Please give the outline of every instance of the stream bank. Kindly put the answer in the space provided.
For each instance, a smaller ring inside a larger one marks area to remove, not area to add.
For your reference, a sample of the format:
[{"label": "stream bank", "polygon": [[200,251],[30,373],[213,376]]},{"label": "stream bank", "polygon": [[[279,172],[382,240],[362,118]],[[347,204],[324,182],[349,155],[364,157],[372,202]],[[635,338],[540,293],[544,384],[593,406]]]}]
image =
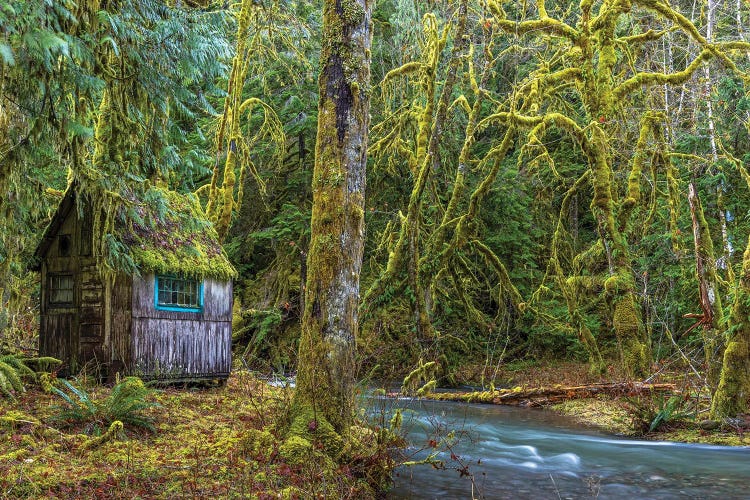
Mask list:
[{"label": "stream bank", "polygon": [[450,498],[632,498],[645,499],[712,498],[735,499],[750,498],[746,488],[747,471],[750,467],[750,450],[745,447],[728,447],[676,443],[661,441],[642,441],[616,437],[594,429],[581,429],[577,421],[545,409],[428,401],[405,403],[404,424],[412,447],[406,450],[407,458],[413,462],[426,460],[434,466],[401,467],[394,473],[395,485],[388,497],[413,499]]}]

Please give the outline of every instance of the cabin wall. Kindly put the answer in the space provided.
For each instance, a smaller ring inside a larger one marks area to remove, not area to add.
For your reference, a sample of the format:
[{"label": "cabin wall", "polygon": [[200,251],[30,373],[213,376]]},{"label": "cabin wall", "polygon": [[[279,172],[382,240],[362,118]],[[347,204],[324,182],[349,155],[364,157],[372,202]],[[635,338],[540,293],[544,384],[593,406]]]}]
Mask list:
[{"label": "cabin wall", "polygon": [[[63,361],[62,374],[73,374],[89,363],[93,364],[103,361],[101,348],[103,337],[103,288],[91,250],[90,220],[79,220],[75,208],[72,203],[53,237],[53,240],[41,262],[40,355],[57,357]],[[72,279],[72,300],[61,303],[53,301],[52,279]]]},{"label": "cabin wall", "polygon": [[210,279],[203,280],[203,312],[181,312],[157,310],[154,303],[154,275],[133,278],[132,293],[132,359],[131,372],[139,376],[167,379],[211,378],[228,376],[231,366],[232,283]]},{"label": "cabin wall", "polygon": [[113,376],[117,372],[126,372],[132,364],[132,344],[131,340],[132,322],[132,288],[133,278],[125,275],[118,275],[115,280],[108,295],[110,299],[108,316],[111,320],[107,325],[105,332],[107,340],[107,352],[110,362],[109,376]]}]

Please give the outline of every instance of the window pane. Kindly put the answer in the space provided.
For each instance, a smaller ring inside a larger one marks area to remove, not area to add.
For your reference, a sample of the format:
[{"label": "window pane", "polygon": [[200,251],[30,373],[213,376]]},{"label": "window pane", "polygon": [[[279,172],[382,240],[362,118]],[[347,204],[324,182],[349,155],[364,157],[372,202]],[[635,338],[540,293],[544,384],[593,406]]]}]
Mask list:
[{"label": "window pane", "polygon": [[164,277],[158,276],[157,305],[168,307],[189,308],[193,309],[200,308],[201,304],[199,281],[170,277]]},{"label": "window pane", "polygon": [[73,303],[73,299],[74,283],[72,275],[50,275],[49,282],[49,302],[52,304],[65,305],[69,305]]}]

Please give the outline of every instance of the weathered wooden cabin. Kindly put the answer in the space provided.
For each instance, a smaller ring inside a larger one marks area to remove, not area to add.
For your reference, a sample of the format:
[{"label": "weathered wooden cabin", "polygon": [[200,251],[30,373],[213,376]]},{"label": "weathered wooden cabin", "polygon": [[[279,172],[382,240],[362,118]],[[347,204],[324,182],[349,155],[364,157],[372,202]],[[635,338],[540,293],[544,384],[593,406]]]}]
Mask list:
[{"label": "weathered wooden cabin", "polygon": [[[63,374],[73,374],[86,365],[103,368],[110,377],[116,373],[136,375],[149,379],[185,380],[225,378],[229,375],[231,360],[232,278],[235,274],[211,224],[207,222],[197,201],[191,197],[151,187],[138,196],[131,192],[117,197],[121,202],[114,204],[96,220],[90,202],[72,185],[65,194],[35,253],[38,270],[41,274],[40,354],[63,359]],[[104,222],[109,230],[94,230]]]}]

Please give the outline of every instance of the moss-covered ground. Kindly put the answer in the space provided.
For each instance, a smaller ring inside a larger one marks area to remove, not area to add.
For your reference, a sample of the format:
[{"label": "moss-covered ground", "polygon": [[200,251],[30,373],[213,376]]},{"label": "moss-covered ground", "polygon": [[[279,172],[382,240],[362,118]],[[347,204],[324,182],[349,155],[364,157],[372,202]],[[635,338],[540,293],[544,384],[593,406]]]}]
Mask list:
[{"label": "moss-covered ground", "polygon": [[[356,467],[366,467],[365,461],[343,465],[314,460],[316,450],[310,450],[310,460],[289,461],[283,458],[280,423],[288,410],[291,395],[289,391],[272,387],[246,372],[232,374],[224,387],[170,387],[157,389],[149,398],[161,406],[145,410],[155,421],[155,431],[126,427],[116,438],[94,447],[90,446],[93,437],[108,431],[91,423],[67,426],[53,418],[62,399],[33,388],[13,401],[0,398],[0,498],[363,498],[374,495]],[[86,388],[94,400],[102,400],[111,389],[92,385]]]}]

